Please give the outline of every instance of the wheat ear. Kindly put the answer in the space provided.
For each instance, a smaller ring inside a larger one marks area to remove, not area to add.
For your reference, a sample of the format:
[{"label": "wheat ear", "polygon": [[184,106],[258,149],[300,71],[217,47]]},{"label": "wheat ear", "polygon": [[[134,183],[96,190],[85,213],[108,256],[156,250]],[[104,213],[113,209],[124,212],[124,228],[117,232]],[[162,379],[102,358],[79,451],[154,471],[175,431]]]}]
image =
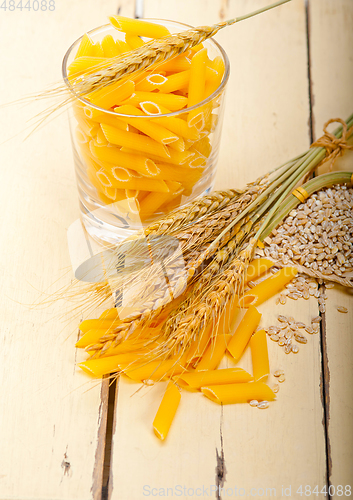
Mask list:
[{"label": "wheat ear", "polygon": [[210,26],[202,26],[190,29],[177,34],[148,42],[144,46],[132,51],[126,56],[116,58],[116,61],[112,64],[99,70],[92,74],[79,77],[70,83],[67,81],[68,86],[73,87],[75,92],[81,95],[88,93],[105,86],[131,74],[142,71],[151,66],[166,61],[183,53],[187,50],[201,43],[207,39],[215,35],[219,30],[288,2],[291,0],[280,0],[280,1],[257,10],[251,13]]}]

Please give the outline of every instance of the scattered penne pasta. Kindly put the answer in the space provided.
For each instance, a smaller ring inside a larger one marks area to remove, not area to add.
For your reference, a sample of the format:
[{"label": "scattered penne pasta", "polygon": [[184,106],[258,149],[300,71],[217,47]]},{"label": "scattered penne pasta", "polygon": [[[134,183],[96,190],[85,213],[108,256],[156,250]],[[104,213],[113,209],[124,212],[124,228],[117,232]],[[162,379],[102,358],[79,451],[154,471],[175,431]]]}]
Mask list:
[{"label": "scattered penne pasta", "polygon": [[261,315],[255,307],[251,306],[247,311],[244,316],[236,330],[232,338],[227,345],[227,349],[236,362],[241,358],[241,357],[249,341],[251,336],[260,322]]},{"label": "scattered penne pasta", "polygon": [[292,280],[299,271],[294,267],[283,267],[282,269],[257,285],[249,291],[245,293],[240,302],[240,306],[247,307],[255,305],[258,306],[269,298],[273,296],[284,288],[284,286]]},{"label": "scattered penne pasta", "polygon": [[266,332],[263,330],[257,330],[252,336],[250,340],[251,355],[252,359],[254,381],[262,381],[266,380],[270,373],[268,352],[267,343]]},{"label": "scattered penne pasta", "polygon": [[190,390],[201,390],[201,387],[208,386],[249,382],[253,380],[253,377],[246,371],[240,368],[227,368],[229,369],[212,370],[212,369],[200,372],[190,372],[175,376],[173,378],[181,388],[184,388]]},{"label": "scattered penne pasta", "polygon": [[250,382],[246,383],[242,383],[219,385],[206,386],[201,388],[202,393],[208,398],[219,404],[226,404],[245,403],[252,400],[271,401],[275,399],[275,393],[267,385],[262,382]]},{"label": "scattered penne pasta", "polygon": [[153,426],[154,432],[159,439],[163,440],[166,438],[179,405],[181,398],[180,392],[177,387],[173,382],[169,382],[161,403],[158,409],[157,413],[153,422]]}]

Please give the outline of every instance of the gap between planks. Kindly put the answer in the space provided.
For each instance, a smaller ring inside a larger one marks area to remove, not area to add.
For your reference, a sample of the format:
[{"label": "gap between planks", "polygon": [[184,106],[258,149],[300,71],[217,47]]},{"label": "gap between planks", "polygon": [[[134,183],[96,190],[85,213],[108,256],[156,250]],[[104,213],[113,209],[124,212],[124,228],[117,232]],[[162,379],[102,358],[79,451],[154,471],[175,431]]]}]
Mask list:
[{"label": "gap between planks", "polygon": [[[332,468],[331,451],[329,434],[328,430],[329,418],[329,371],[327,351],[326,332],[326,317],[325,313],[320,313],[322,320],[320,323],[320,336],[321,358],[321,398],[323,409],[323,426],[325,438],[326,464],[326,484],[328,492],[328,500],[331,500],[331,496],[329,492],[330,480]],[[311,67],[311,62],[312,58],[310,40],[310,0],[305,0],[306,29],[307,45],[308,77],[308,89],[309,111],[309,120],[308,124],[309,128],[309,135],[310,145],[315,141],[314,132],[313,99],[313,85]],[[325,289],[325,285],[319,285]]]}]

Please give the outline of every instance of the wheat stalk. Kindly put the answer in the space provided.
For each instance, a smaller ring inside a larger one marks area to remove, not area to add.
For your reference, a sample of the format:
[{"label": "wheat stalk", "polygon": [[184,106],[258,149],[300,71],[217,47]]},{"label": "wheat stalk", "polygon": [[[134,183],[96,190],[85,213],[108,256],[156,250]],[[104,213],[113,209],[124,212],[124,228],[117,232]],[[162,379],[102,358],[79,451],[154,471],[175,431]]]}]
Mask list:
[{"label": "wheat stalk", "polygon": [[142,47],[132,50],[128,55],[115,58],[110,65],[98,68],[91,74],[80,76],[71,80],[71,84],[66,77],[66,83],[70,90],[73,90],[75,94],[82,95],[92,92],[106,86],[132,74],[143,71],[145,69],[171,59],[183,53],[187,50],[201,43],[207,39],[214,36],[218,31],[226,27],[264,12],[268,10],[279,6],[291,0],[282,0],[248,14],[209,26],[202,26],[190,29],[177,34],[148,42]]}]

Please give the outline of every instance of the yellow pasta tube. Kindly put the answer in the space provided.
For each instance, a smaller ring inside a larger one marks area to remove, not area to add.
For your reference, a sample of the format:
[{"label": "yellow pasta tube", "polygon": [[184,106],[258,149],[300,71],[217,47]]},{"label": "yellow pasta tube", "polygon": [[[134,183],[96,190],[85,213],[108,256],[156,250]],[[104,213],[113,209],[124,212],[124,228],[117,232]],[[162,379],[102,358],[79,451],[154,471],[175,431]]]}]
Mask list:
[{"label": "yellow pasta tube", "polygon": [[115,319],[119,317],[119,313],[117,308],[115,307],[114,307],[104,311],[100,316],[99,319],[108,319],[112,318]]},{"label": "yellow pasta tube", "polygon": [[208,72],[209,78],[206,82],[205,87],[205,92],[204,96],[205,98],[209,96],[218,89],[222,81],[224,74],[225,69],[223,60],[219,55],[211,62],[210,66],[214,71],[213,77],[211,72]]},{"label": "yellow pasta tube", "polygon": [[262,382],[250,382],[246,383],[239,383],[233,384],[215,385],[201,388],[201,390],[206,397],[219,404],[224,404],[245,403],[255,399],[260,401],[264,400],[271,401],[275,399],[275,394],[267,385]]},{"label": "yellow pasta tube", "polygon": [[105,169],[102,169],[96,172],[96,176],[103,186],[109,187],[113,187],[117,189],[123,189],[142,190],[155,191],[163,193],[169,192],[167,184],[161,179],[156,179],[145,177],[136,178],[134,177],[126,178],[126,180],[121,180],[121,175],[120,177],[115,173],[116,169],[120,175],[122,169],[119,167],[112,167],[111,172],[109,172]]},{"label": "yellow pasta tube", "polygon": [[184,168],[183,166],[179,166],[165,163],[156,163],[156,165],[159,170],[157,177],[165,180],[181,182],[184,187],[192,187],[201,177],[203,172],[203,168],[194,168],[196,169]]},{"label": "yellow pasta tube", "polygon": [[255,280],[268,271],[274,264],[271,260],[264,258],[260,258],[258,259],[254,259],[249,265],[246,270],[244,282],[247,283],[250,281]]},{"label": "yellow pasta tube", "polygon": [[73,61],[68,67],[68,75],[75,77],[87,72],[95,70],[100,69],[112,63],[103,57],[89,56],[80,56]]},{"label": "yellow pasta tube", "polygon": [[98,41],[94,43],[93,51],[93,55],[96,57],[104,57],[104,51],[100,42]]},{"label": "yellow pasta tube", "polygon": [[[190,76],[188,91],[188,107],[194,106],[199,103],[204,99],[205,89],[206,67],[207,53],[207,49],[203,48],[193,56],[191,63]],[[188,123],[192,124],[192,125],[197,123],[203,118],[202,113],[202,109],[197,109],[189,113],[188,119]]]},{"label": "yellow pasta tube", "polygon": [[119,39],[115,41],[116,48],[118,52],[118,54],[124,54],[130,51],[131,49],[127,43]]},{"label": "yellow pasta tube", "polygon": [[154,123],[153,119],[143,118],[130,118],[123,115],[127,115],[146,116],[143,112],[137,108],[133,106],[126,105],[115,108],[115,112],[121,116],[121,120],[125,121],[133,126],[148,136],[160,143],[166,145],[175,142],[179,140],[178,136],[174,134],[166,128],[156,123]]},{"label": "yellow pasta tube", "polygon": [[114,356],[107,357],[88,360],[77,365],[87,373],[96,377],[101,377],[108,374],[115,372],[121,371],[120,365],[131,363],[135,361],[137,357],[135,353],[127,353]]},{"label": "yellow pasta tube", "polygon": [[101,123],[109,125],[128,132],[129,127],[127,123],[123,121],[117,116],[111,115],[113,114],[103,113],[99,112],[95,113],[96,109],[87,106],[83,108],[83,110],[85,116],[95,122],[101,124]]},{"label": "yellow pasta tube", "polygon": [[294,267],[284,267],[276,273],[270,277],[266,279],[257,285],[249,291],[245,293],[240,302],[240,306],[247,307],[254,305],[258,305],[262,303],[283,289],[283,287],[293,279],[298,272],[298,270]]},{"label": "yellow pasta tube", "polygon": [[184,71],[186,70],[190,70],[191,66],[191,60],[184,53],[174,58],[163,63],[158,63],[155,65],[151,66],[151,70],[153,68],[158,69],[158,71],[163,71],[171,73]]},{"label": "yellow pasta tube", "polygon": [[178,165],[189,165],[192,161],[195,156],[195,153],[191,151],[178,151],[172,150],[169,146],[165,146],[169,155],[169,158],[161,158],[154,154],[150,154],[150,158],[159,162],[164,162],[173,164]]},{"label": "yellow pasta tube", "polygon": [[192,150],[196,150],[198,152],[203,156],[207,158],[209,157],[212,151],[212,147],[210,143],[210,140],[208,136],[206,136],[201,139],[193,144]]},{"label": "yellow pasta tube", "polygon": [[[98,130],[97,124],[91,124],[88,122],[84,120],[80,120],[79,122],[79,126],[77,128],[78,134],[76,134],[76,136],[78,140],[78,142],[83,143],[87,143],[86,138],[93,138],[97,134]],[[80,135],[80,131],[81,133],[81,138]]]},{"label": "yellow pasta tube", "polygon": [[160,90],[160,86],[167,81],[167,77],[166,77],[161,74],[157,73],[153,73],[143,77],[139,82],[136,82],[136,90],[139,91],[147,91]]},{"label": "yellow pasta tube", "polygon": [[102,337],[107,334],[107,329],[99,329],[95,328],[97,329],[91,329],[86,331],[82,337],[76,342],[75,346],[78,348],[84,348],[90,345],[96,344],[101,338]]},{"label": "yellow pasta tube", "polygon": [[147,338],[145,339],[136,339],[132,341],[127,340],[116,346],[108,348],[101,357],[105,357],[114,355],[132,353],[138,350],[139,354],[146,354],[146,355],[150,354],[152,350],[160,346],[160,343],[153,341]]},{"label": "yellow pasta tube", "polygon": [[213,370],[217,368],[221,361],[225,353],[228,343],[232,336],[227,334],[222,334],[215,337],[211,338],[209,346],[205,352],[196,368],[196,371]]},{"label": "yellow pasta tube", "polygon": [[96,137],[96,141],[98,145],[103,146],[103,145],[107,146],[109,144],[105,137],[101,128],[99,126],[99,130],[97,132]]},{"label": "yellow pasta tube", "polygon": [[[173,132],[177,135],[195,142],[199,137],[199,132],[195,126],[190,127],[184,119],[173,117],[157,117],[154,121],[164,126]],[[164,107],[151,102],[145,101],[147,102],[141,102],[140,105],[141,109],[147,114],[151,115],[160,114],[168,114],[172,111]]]},{"label": "yellow pasta tube", "polygon": [[176,386],[173,382],[169,382],[161,403],[158,409],[157,413],[153,422],[153,426],[154,432],[159,439],[163,440],[166,438],[170,428],[180,402],[181,397],[180,392]]},{"label": "yellow pasta tube", "polygon": [[103,49],[105,57],[113,58],[119,55],[119,51],[113,38],[112,35],[109,34],[105,36],[104,37],[101,42],[101,45]]},{"label": "yellow pasta tube", "polygon": [[263,380],[267,378],[270,372],[269,363],[268,353],[266,332],[263,330],[259,330],[251,337],[250,342],[253,369],[253,373],[255,381]]},{"label": "yellow pasta tube", "polygon": [[109,19],[112,25],[118,30],[127,34],[150,38],[160,38],[171,35],[170,34],[169,30],[165,27],[156,23],[153,23],[138,19],[134,19],[126,17],[116,15],[114,16],[110,16]]},{"label": "yellow pasta tube", "polygon": [[201,387],[208,386],[250,382],[254,378],[242,368],[229,368],[227,369],[203,371],[202,372],[198,371],[186,373],[173,377],[180,387],[191,390],[200,390]]},{"label": "yellow pasta tube", "polygon": [[171,157],[169,152],[165,145],[159,143],[151,138],[130,132],[123,131],[109,125],[101,124],[101,127],[106,138],[112,144],[117,145],[141,152],[167,159]]},{"label": "yellow pasta tube", "polygon": [[135,91],[133,95],[129,98],[119,104],[127,104],[135,106],[139,106],[141,102],[148,101],[155,103],[155,104],[164,106],[172,111],[176,111],[181,109],[185,107],[188,101],[186,97],[180,96],[173,94],[157,93],[151,92]]},{"label": "yellow pasta tube", "polygon": [[116,319],[91,319],[83,321],[80,325],[79,328],[81,332],[85,333],[89,330],[94,329],[103,329],[107,331],[111,330],[111,329],[116,327],[122,323],[120,319],[118,318]]},{"label": "yellow pasta tube", "polygon": [[82,38],[76,53],[75,58],[78,58],[82,56],[90,56],[94,55],[93,46],[94,46],[93,42],[90,37],[86,34],[84,34]]},{"label": "yellow pasta tube", "polygon": [[106,146],[99,146],[95,145],[94,141],[91,141],[90,146],[90,150],[94,157],[104,162],[111,163],[108,167],[119,166],[128,169],[132,169],[148,177],[154,177],[159,174],[160,170],[152,160],[146,157],[141,155],[122,152],[118,148]]},{"label": "yellow pasta tube", "polygon": [[240,359],[249,341],[252,334],[255,330],[259,323],[261,318],[261,314],[260,314],[255,307],[251,306],[245,314],[234,334],[227,346],[227,350],[236,361]]},{"label": "yellow pasta tube", "polygon": [[99,107],[103,108],[108,109],[116,105],[120,102],[124,100],[133,94],[135,87],[134,82],[130,80],[126,80],[122,83],[121,81],[116,82],[90,94],[86,97],[91,103]]},{"label": "yellow pasta tube", "polygon": [[142,39],[138,35],[126,34],[125,36],[125,40],[126,42],[132,50],[142,47],[145,44]]},{"label": "yellow pasta tube", "polygon": [[164,193],[150,192],[140,203],[140,217],[146,217],[155,213],[164,203],[170,199],[171,195],[170,193]]},{"label": "yellow pasta tube", "polygon": [[158,360],[147,362],[142,361],[136,366],[134,362],[133,366],[129,364],[126,368],[123,368],[123,372],[131,379],[137,381],[150,380],[159,381],[163,379],[168,376],[178,375],[178,374],[182,373],[185,369],[178,363],[176,359],[170,359],[164,361]]}]

